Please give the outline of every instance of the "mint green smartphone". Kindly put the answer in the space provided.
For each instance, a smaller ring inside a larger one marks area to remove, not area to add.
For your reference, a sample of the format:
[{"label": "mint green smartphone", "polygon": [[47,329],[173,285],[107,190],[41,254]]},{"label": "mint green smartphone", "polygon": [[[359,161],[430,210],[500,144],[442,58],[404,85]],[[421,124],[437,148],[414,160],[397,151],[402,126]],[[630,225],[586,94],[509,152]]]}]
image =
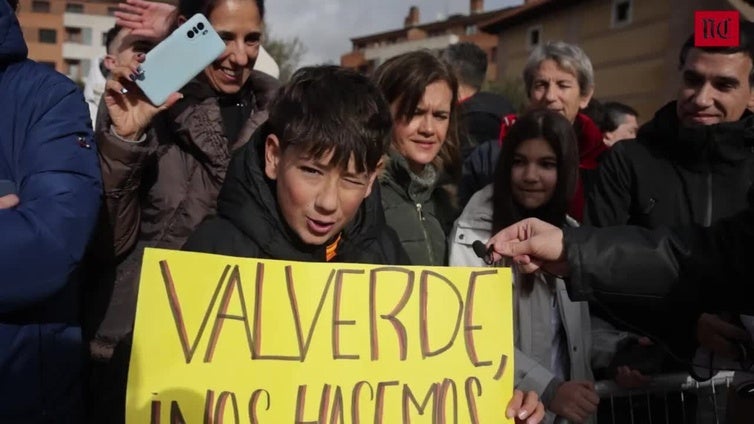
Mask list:
[{"label": "mint green smartphone", "polygon": [[135,82],[141,89],[153,105],[162,105],[170,94],[179,90],[206,67],[222,54],[225,49],[225,44],[212,27],[206,17],[197,13],[146,54],[145,60],[141,65],[143,71],[137,78]]}]

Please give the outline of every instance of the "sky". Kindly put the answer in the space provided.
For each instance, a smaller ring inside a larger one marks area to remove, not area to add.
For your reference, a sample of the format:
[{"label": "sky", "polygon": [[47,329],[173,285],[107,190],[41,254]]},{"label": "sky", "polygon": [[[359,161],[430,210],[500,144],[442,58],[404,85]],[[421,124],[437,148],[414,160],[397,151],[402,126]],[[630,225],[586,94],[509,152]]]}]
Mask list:
[{"label": "sky", "polygon": [[[468,14],[470,0],[269,0],[265,2],[266,12],[265,20],[273,38],[290,39],[297,37],[304,43],[306,50],[300,65],[315,65],[329,62],[339,64],[340,56],[351,50],[350,38],[401,28],[410,6],[415,5],[419,7],[421,23],[433,22],[451,14],[459,13]],[[523,3],[523,0],[484,0],[484,10],[489,11]]]}]

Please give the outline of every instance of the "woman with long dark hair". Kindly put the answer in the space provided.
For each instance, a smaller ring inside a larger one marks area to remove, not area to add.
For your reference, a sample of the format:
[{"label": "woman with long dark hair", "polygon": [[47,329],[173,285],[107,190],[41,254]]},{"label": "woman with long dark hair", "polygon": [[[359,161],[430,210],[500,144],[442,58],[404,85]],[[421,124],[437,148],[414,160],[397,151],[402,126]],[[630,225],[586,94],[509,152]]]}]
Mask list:
[{"label": "woman with long dark hair", "polygon": [[[576,137],[570,122],[556,111],[538,110],[522,115],[511,128],[502,147],[493,182],[473,196],[456,222],[450,238],[450,266],[484,266],[486,262],[475,254],[472,245],[477,240],[485,242],[496,232],[524,218],[535,217],[557,226],[576,225],[575,221],[566,214],[577,183],[579,162]],[[587,302],[571,302],[562,279],[545,273],[521,274],[514,269],[514,275],[515,385],[518,389],[536,391],[547,408],[546,422],[552,422],[557,415],[577,423],[588,421],[596,410],[599,398],[594,389],[591,367],[590,316]]]}]

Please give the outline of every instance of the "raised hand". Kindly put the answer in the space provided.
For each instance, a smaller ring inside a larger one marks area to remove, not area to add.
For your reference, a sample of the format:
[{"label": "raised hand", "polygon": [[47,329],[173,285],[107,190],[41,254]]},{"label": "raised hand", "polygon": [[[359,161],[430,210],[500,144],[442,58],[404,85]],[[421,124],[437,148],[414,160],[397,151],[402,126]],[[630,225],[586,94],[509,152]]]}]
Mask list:
[{"label": "raised hand", "polygon": [[165,38],[169,33],[178,16],[178,9],[171,4],[141,0],[127,0],[118,4],[119,11],[115,11],[116,24],[125,28],[131,29],[133,35],[158,40]]},{"label": "raised hand", "polygon": [[105,102],[115,133],[119,136],[129,140],[138,140],[150,124],[155,115],[171,106],[183,96],[179,93],[172,93],[164,104],[158,106],[152,105],[139,88],[134,82],[136,78],[141,72],[140,65],[145,59],[145,54],[137,54],[130,64],[113,67],[106,83]]}]

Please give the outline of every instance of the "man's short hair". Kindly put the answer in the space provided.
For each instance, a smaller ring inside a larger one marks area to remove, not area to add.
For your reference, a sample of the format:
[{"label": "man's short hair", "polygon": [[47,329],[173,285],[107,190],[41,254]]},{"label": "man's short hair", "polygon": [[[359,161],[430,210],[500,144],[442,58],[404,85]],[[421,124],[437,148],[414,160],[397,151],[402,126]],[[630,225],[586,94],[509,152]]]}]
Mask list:
[{"label": "man's short hair", "polygon": [[[744,20],[740,20],[739,25],[739,41],[738,46],[730,47],[696,47],[694,44],[695,38],[693,32],[687,39],[681,48],[679,56],[679,70],[683,69],[690,50],[693,48],[709,53],[732,54],[742,52],[751,59],[754,65],[754,23]],[[752,89],[754,89],[754,66],[749,74],[749,83]]]},{"label": "man's short hair", "polygon": [[268,122],[269,132],[278,136],[281,152],[293,145],[316,158],[334,152],[331,161],[342,169],[347,169],[349,162],[354,157],[357,172],[374,172],[382,156],[388,151],[392,126],[392,120],[389,107],[377,86],[365,76],[354,71],[335,66],[328,65],[302,68],[295,72],[288,83],[282,87],[270,106]]},{"label": "man's short hair", "polygon": [[634,108],[625,104],[618,102],[607,102],[602,105],[604,114],[604,118],[600,126],[602,133],[615,131],[625,120],[625,116],[633,116],[638,118],[639,114]]},{"label": "man's short hair", "polygon": [[111,29],[107,31],[105,38],[105,45],[107,54],[113,54],[118,53],[112,50],[114,49],[113,43],[120,32],[124,28],[118,25],[114,25]]},{"label": "man's short hair", "polygon": [[11,8],[14,12],[17,11],[19,0],[8,0],[9,5],[10,3]]},{"label": "man's short hair", "polygon": [[580,94],[584,96],[588,95],[594,86],[594,72],[592,64],[590,60],[583,50],[578,46],[561,41],[549,41],[538,46],[531,52],[524,69],[523,74],[527,95],[530,95],[534,79],[535,74],[541,63],[547,60],[553,60],[560,67],[571,72],[576,76],[579,86]]},{"label": "man's short hair", "polygon": [[488,63],[487,54],[481,47],[471,42],[460,42],[449,46],[443,52],[442,57],[451,67],[455,72],[457,77],[461,83],[475,88],[480,90],[485,80]]}]

